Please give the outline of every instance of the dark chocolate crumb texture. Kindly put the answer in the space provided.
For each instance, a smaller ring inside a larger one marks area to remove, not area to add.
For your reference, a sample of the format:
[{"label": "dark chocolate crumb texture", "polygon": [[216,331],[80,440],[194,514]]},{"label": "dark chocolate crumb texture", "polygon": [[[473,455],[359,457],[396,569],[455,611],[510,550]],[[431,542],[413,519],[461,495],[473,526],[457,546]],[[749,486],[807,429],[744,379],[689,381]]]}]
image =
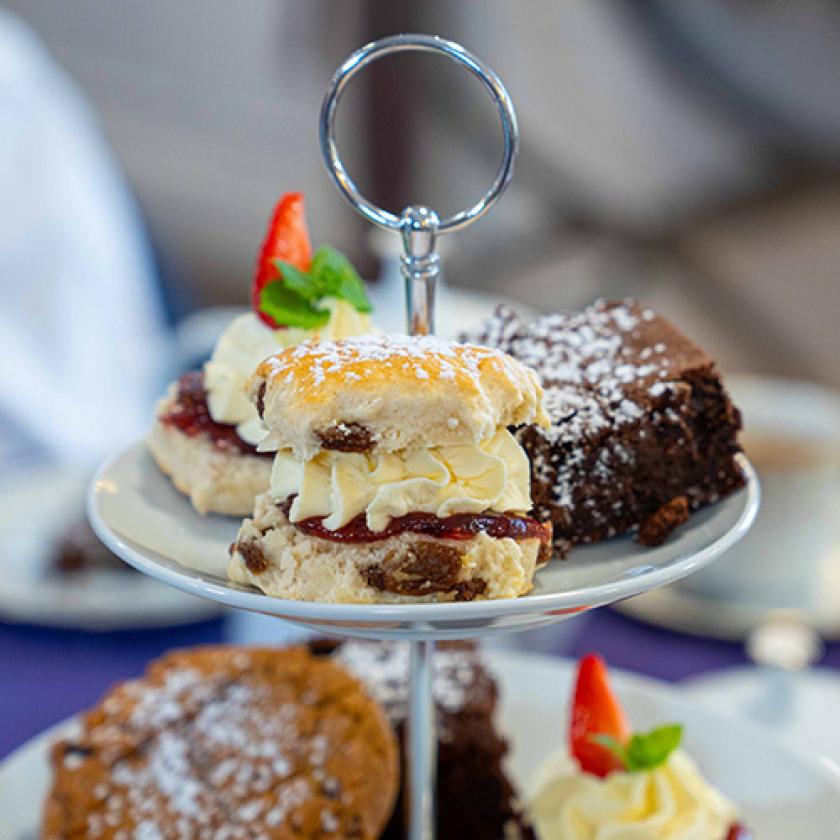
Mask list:
[{"label": "dark chocolate crumb texture", "polygon": [[743,486],[745,480],[734,456],[741,451],[736,438],[742,421],[724,388],[714,360],[657,313],[629,300],[621,302],[598,302],[580,312],[563,312],[527,320],[504,306],[467,340],[503,350],[538,371],[552,428],[524,427],[516,433],[530,458],[535,517],[553,524],[555,550],[562,555],[575,544],[596,542],[632,530],[647,544],[660,544],[688,513],[715,501]]},{"label": "dark chocolate crumb texture", "polygon": [[[516,793],[503,767],[509,747],[494,725],[498,696],[497,683],[485,666],[479,651],[473,642],[443,642],[436,649],[433,660],[433,680],[439,739],[437,780],[436,837],[442,840],[533,840],[531,829],[524,823],[517,801]],[[314,653],[331,654],[335,661],[364,683],[371,696],[381,704],[397,733],[400,745],[404,749],[409,701],[409,651],[406,643],[353,640],[338,642],[315,640],[311,644]],[[406,836],[405,803],[400,799],[380,840],[397,840]]]}]

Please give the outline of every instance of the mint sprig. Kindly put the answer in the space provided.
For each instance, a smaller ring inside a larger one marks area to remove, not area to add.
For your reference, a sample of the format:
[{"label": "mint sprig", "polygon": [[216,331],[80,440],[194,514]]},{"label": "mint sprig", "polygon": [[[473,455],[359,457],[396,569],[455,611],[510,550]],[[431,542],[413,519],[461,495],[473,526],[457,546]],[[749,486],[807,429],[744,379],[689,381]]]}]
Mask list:
[{"label": "mint sprig", "polygon": [[282,326],[312,329],[326,325],[330,317],[329,310],[317,308],[291,288],[287,287],[283,281],[271,281],[260,292],[260,307],[261,311],[272,317],[277,324]]},{"label": "mint sprig", "polygon": [[329,246],[323,246],[314,253],[309,272],[305,272],[286,262],[279,260],[273,261],[282,277],[267,284],[260,293],[260,309],[275,320],[278,325],[310,329],[324,326],[329,320],[330,314],[328,309],[322,308],[317,304],[325,298],[335,298],[346,301],[359,312],[368,313],[372,311],[372,306],[366,294],[363,282],[346,256]]},{"label": "mint sprig", "polygon": [[626,744],[622,744],[614,736],[603,734],[590,735],[590,740],[610,751],[622,764],[627,771],[635,772],[653,769],[664,763],[672,752],[680,745],[684,728],[678,724],[669,724],[654,729],[649,732],[634,734]]},{"label": "mint sprig", "polygon": [[371,313],[373,308],[367,296],[363,282],[349,260],[345,255],[329,246],[322,246],[314,254],[310,270],[310,274],[322,288],[322,297],[333,297],[348,301],[358,312]]}]

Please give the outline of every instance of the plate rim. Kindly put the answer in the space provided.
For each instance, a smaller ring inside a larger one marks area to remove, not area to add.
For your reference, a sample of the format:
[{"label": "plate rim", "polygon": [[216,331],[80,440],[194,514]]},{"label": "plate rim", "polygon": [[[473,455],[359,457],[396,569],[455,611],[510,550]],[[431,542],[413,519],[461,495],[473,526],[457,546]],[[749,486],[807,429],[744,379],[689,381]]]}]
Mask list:
[{"label": "plate rim", "polygon": [[228,606],[277,616],[296,622],[334,622],[345,625],[344,632],[352,632],[353,625],[388,624],[422,625],[429,638],[434,635],[433,623],[534,616],[534,623],[562,619],[672,583],[706,566],[735,544],[750,528],[756,516],[760,497],[759,483],[754,468],[741,452],[736,458],[746,478],[745,485],[727,498],[743,497],[743,504],[732,527],[696,552],[645,573],[587,588],[579,587],[561,592],[543,593],[518,598],[425,604],[339,604],[274,598],[256,590],[238,589],[208,580],[203,573],[182,566],[178,571],[161,563],[134,547],[131,541],[110,528],[99,507],[99,498],[107,492],[107,475],[116,463],[125,457],[148,457],[142,439],[125,448],[102,463],[89,484],[87,496],[88,517],[95,532],[109,548],[138,570],[189,593],[213,600]]}]

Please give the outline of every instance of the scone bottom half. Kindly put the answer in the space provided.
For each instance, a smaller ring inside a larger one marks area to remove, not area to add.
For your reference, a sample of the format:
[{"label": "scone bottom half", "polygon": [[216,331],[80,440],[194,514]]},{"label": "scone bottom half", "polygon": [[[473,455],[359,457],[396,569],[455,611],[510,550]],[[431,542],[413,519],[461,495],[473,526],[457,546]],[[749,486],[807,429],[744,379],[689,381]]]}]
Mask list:
[{"label": "scone bottom half", "polygon": [[256,495],[268,487],[271,471],[271,453],[262,453],[238,435],[235,425],[216,422],[209,411],[203,372],[193,370],[171,385],[167,394],[158,404],[154,424],[146,440],[147,449],[160,469],[169,476],[176,489],[188,496],[195,510],[201,514],[214,513],[243,516],[252,513]]},{"label": "scone bottom half", "polygon": [[[288,504],[277,504],[268,492],[258,497],[254,518],[245,520],[232,547],[228,573],[233,581],[258,587],[267,594],[285,598],[340,603],[421,603],[517,597],[531,591],[534,571],[550,558],[550,527],[526,517],[456,515],[443,520],[428,514],[411,517],[413,525],[431,530],[452,528],[451,536],[436,537],[419,530],[391,528],[374,541],[357,540],[349,536],[364,523],[356,521],[341,531],[344,540],[328,539],[312,534],[320,529],[317,520],[294,524],[288,521]],[[523,536],[494,537],[481,528],[485,525],[491,532],[508,529]]]},{"label": "scone bottom half", "polygon": [[426,337],[380,336],[302,345],[266,359],[252,378],[249,392],[269,432],[263,447],[277,451],[269,491],[258,497],[253,518],[244,522],[230,552],[229,577],[277,597],[340,603],[410,603],[518,597],[531,589],[535,569],[549,558],[551,527],[530,517],[530,474],[527,456],[508,428],[543,421],[542,391],[531,370],[498,351]]}]

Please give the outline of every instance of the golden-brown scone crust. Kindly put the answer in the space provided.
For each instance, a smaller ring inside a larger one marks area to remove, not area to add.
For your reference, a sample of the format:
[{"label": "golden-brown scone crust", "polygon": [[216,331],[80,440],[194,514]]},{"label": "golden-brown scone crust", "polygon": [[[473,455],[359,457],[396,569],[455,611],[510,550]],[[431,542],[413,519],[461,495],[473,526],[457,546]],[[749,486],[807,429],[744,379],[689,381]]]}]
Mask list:
[{"label": "golden-brown scone crust", "polygon": [[292,448],[300,458],[310,457],[322,448],[324,436],[339,430],[362,431],[373,447],[389,451],[422,447],[478,443],[503,426],[546,421],[541,407],[542,391],[535,373],[503,352],[478,346],[451,343],[429,336],[374,335],[331,342],[306,342],[265,359],[248,382],[248,390],[271,434],[262,448]]},{"label": "golden-brown scone crust", "polygon": [[314,657],[302,648],[270,649],[216,646],[175,652],[152,664],[144,678],[119,685],[84,717],[80,736],[57,743],[52,750],[53,784],[45,805],[42,840],[111,840],[118,837],[149,838],[227,838],[231,840],[333,838],[377,838],[391,813],[398,786],[397,748],[394,735],[380,707],[368,697],[361,683],[333,662]]}]

